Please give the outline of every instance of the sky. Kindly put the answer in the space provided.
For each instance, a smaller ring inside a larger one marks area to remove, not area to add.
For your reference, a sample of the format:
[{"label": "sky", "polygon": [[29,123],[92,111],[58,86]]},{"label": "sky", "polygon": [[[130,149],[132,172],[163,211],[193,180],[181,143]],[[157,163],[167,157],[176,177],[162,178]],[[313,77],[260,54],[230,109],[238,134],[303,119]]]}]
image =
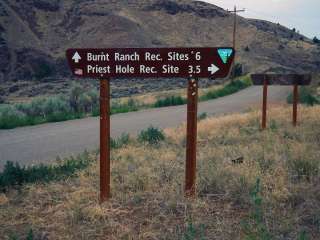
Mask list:
[{"label": "sky", "polygon": [[281,24],[292,29],[295,28],[308,37],[312,39],[315,35],[320,39],[320,0],[203,0],[203,1],[211,3],[223,8],[228,9],[233,9],[235,4],[240,10],[244,8],[247,10],[243,13],[239,13],[239,15],[250,18],[262,19]]}]

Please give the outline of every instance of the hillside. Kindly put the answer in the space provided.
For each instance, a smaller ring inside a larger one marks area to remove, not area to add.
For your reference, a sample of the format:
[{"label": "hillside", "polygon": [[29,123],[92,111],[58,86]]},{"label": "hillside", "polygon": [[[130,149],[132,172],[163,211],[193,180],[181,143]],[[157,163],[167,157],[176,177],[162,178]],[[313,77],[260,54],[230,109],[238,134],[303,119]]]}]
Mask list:
[{"label": "hillside", "polygon": [[[29,184],[18,190],[11,189],[4,193],[0,193],[0,235],[6,239],[27,239],[26,235],[32,230],[33,239],[108,239],[112,240],[127,239],[204,239],[211,240],[234,239],[284,239],[297,240],[306,239],[315,240],[320,239],[319,224],[320,202],[319,167],[320,145],[320,107],[301,107],[301,124],[296,128],[292,128],[289,118],[292,109],[282,107],[270,109],[268,130],[262,132],[259,125],[261,115],[258,111],[201,120],[199,126],[197,173],[197,198],[189,200],[184,197],[185,139],[185,126],[165,130],[165,140],[153,146],[133,139],[120,141],[117,147],[114,143],[111,157],[112,195],[110,202],[100,205],[98,201],[99,185],[99,167],[96,153],[84,154],[72,162],[87,161],[91,163],[89,167],[78,172],[75,177],[68,177],[47,183]],[[6,175],[9,179],[15,176],[12,169]],[[44,179],[51,178],[46,175]],[[32,173],[37,176],[36,171]]]},{"label": "hillside", "polygon": [[[0,81],[2,88],[0,92],[4,95],[28,96],[65,91],[68,87],[70,74],[65,59],[65,49],[73,47],[153,47],[176,46],[231,46],[232,40],[233,16],[217,6],[198,1],[178,0],[120,0],[116,1],[104,0],[83,1],[70,0],[66,1],[56,0],[2,0],[0,4]],[[319,72],[320,64],[320,47],[316,45],[309,39],[281,25],[259,20],[246,19],[239,16],[238,39],[238,60],[243,66],[244,72]],[[113,84],[126,95],[157,88],[158,90],[168,88],[157,81],[146,82],[141,80],[136,82],[138,88],[128,91],[128,81],[120,81]],[[180,86],[182,80],[171,80],[171,87]]]}]

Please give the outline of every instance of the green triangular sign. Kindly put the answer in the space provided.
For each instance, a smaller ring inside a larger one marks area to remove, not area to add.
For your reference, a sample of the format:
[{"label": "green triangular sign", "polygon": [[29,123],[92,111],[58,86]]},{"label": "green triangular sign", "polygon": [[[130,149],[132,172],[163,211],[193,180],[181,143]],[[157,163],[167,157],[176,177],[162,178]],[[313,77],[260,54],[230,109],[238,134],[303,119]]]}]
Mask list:
[{"label": "green triangular sign", "polygon": [[218,49],[218,53],[220,57],[224,64],[226,64],[228,60],[231,56],[233,52],[233,50],[231,49]]}]

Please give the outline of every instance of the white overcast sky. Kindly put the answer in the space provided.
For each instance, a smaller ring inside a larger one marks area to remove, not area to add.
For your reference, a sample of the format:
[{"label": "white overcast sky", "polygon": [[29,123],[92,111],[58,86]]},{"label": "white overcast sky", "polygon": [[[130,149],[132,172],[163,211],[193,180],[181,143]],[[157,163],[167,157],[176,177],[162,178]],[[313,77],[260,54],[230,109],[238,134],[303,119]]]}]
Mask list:
[{"label": "white overcast sky", "polygon": [[320,0],[203,0],[203,1],[211,3],[223,8],[227,9],[233,9],[234,5],[237,5],[238,8],[245,8],[247,12],[239,14],[242,16],[252,18],[262,19],[267,20],[284,25],[290,28],[295,28],[308,37],[312,38],[316,35],[320,39]]}]

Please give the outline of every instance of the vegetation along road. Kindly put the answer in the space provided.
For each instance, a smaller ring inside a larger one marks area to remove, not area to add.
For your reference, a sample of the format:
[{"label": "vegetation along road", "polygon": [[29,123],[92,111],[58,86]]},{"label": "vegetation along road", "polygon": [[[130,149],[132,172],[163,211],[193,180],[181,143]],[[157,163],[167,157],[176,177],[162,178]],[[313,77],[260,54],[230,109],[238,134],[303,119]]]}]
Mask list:
[{"label": "vegetation along road", "polygon": [[[83,152],[85,149],[89,150],[96,149],[99,144],[99,118],[95,117],[63,122],[45,124],[29,127],[25,127],[9,130],[0,130],[0,169],[2,169],[6,161],[19,162],[20,165],[26,165],[49,162],[55,160],[57,156],[64,157]],[[149,109],[136,112],[112,115],[111,120],[111,136],[114,138],[119,136],[123,133],[135,134],[151,125],[155,127],[164,128],[177,126],[186,120],[186,105],[177,106],[153,109]],[[205,113],[209,115],[216,115],[244,111],[253,106],[260,106],[262,95],[262,87],[253,86],[232,95],[200,103],[198,114]],[[271,86],[269,89],[269,103],[285,102],[285,101],[291,89],[287,87]]]}]

